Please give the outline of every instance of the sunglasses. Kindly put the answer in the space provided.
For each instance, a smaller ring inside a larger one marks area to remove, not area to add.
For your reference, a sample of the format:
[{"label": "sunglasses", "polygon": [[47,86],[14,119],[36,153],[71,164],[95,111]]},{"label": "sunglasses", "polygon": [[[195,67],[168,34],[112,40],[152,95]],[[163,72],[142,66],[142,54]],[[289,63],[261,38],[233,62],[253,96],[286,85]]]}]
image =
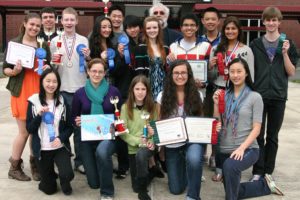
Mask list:
[{"label": "sunglasses", "polygon": [[154,11],[154,13],[152,14],[156,15],[161,14],[159,15],[164,15],[166,13],[163,11]]}]

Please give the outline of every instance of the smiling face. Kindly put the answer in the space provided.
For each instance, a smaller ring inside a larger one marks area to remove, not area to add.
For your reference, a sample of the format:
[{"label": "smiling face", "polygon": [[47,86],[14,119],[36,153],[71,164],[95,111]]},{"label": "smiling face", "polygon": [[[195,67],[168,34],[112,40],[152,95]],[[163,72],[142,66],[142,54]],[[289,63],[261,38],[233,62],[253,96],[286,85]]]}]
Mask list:
[{"label": "smiling face", "polygon": [[159,31],[159,25],[157,21],[150,21],[146,23],[145,28],[147,36],[151,39],[156,39],[158,35]]},{"label": "smiling face", "polygon": [[30,37],[36,37],[39,33],[41,29],[41,19],[39,18],[31,18],[26,22],[24,22],[25,34],[29,36]]},{"label": "smiling face", "polygon": [[105,19],[102,21],[101,20],[100,31],[100,35],[105,38],[108,38],[110,35],[112,31],[112,26],[109,20]]},{"label": "smiling face", "polygon": [[58,81],[56,75],[54,73],[50,73],[48,74],[47,74],[43,80],[42,85],[43,83],[43,87],[45,90],[45,92],[47,96],[53,96],[56,91],[58,87]]},{"label": "smiling face", "polygon": [[141,82],[138,82],[133,88],[134,97],[135,99],[135,103],[138,105],[143,105],[144,100],[147,94],[147,89],[145,85]]},{"label": "smiling face", "polygon": [[233,83],[234,87],[239,87],[244,85],[245,84],[245,80],[248,74],[247,74],[245,69],[242,63],[238,62],[233,64],[229,67],[229,78],[232,83]]},{"label": "smiling face", "polygon": [[53,13],[42,13],[41,18],[42,16],[42,20],[43,28],[48,31],[55,29],[55,14]]},{"label": "smiling face", "polygon": [[219,26],[220,21],[218,17],[217,13],[213,12],[206,12],[201,20],[203,25],[204,25],[205,29],[209,32],[212,32],[218,29],[218,24]]},{"label": "smiling face", "polygon": [[232,22],[231,22],[227,24],[225,28],[225,35],[228,40],[237,40],[239,33],[238,27]]},{"label": "smiling face", "polygon": [[192,38],[196,37],[196,33],[198,29],[198,27],[195,21],[191,19],[185,19],[182,24],[181,28],[181,32],[183,33],[184,38]]},{"label": "smiling face", "polygon": [[123,22],[124,18],[124,17],[121,11],[119,10],[113,10],[110,15],[110,18],[112,22],[112,24],[115,29],[119,29],[121,26]]},{"label": "smiling face", "polygon": [[280,22],[278,18],[272,18],[268,19],[264,19],[263,24],[265,25],[266,29],[267,32],[272,33],[278,32],[279,27],[281,22]]},{"label": "smiling face", "polygon": [[172,75],[173,81],[177,87],[183,86],[187,83],[188,79],[188,71],[187,66],[183,64],[184,65],[179,65],[175,67],[174,68],[172,72]]},{"label": "smiling face", "polygon": [[127,27],[126,29],[126,33],[132,38],[137,38],[140,32],[140,27],[138,26],[133,26],[131,27]]},{"label": "smiling face", "polygon": [[87,71],[88,74],[91,82],[94,85],[99,85],[104,77],[105,75],[105,70],[103,64],[99,63],[96,63],[92,65]]},{"label": "smiling face", "polygon": [[61,22],[63,26],[65,32],[70,34],[75,33],[75,28],[78,23],[78,21],[77,17],[73,14],[64,13],[62,16]]}]

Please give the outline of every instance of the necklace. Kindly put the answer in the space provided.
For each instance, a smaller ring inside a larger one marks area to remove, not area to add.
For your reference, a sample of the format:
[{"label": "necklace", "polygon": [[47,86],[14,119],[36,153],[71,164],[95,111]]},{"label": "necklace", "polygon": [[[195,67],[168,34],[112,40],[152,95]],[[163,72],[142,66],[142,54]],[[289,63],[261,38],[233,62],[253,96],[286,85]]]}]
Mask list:
[{"label": "necklace", "polygon": [[72,60],[71,62],[73,52],[74,50],[75,43],[76,39],[76,35],[74,35],[73,39],[72,37],[72,42],[71,42],[72,44],[70,48],[70,50],[68,45],[67,42],[67,36],[65,35],[64,34],[63,39],[65,50],[67,54],[68,61],[67,63],[67,67],[71,68],[73,65]]}]

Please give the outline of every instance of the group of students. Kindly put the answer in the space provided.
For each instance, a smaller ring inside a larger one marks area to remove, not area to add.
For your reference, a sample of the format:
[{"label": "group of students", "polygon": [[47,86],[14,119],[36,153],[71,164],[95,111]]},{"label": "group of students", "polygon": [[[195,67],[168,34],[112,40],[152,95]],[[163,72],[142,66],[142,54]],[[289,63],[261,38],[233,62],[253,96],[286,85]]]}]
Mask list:
[{"label": "group of students", "polygon": [[[59,36],[53,27],[56,12],[49,8],[42,9],[41,15],[31,13],[26,16],[21,27],[20,35],[13,41],[38,48],[37,36],[45,38],[42,46],[47,52],[43,74],[39,76],[34,69],[23,68],[19,61],[14,65],[4,62],[4,74],[10,77],[7,87],[11,93],[11,106],[13,115],[17,121],[19,132],[14,142],[10,163],[9,177],[24,181],[31,180],[21,169],[23,151],[29,134],[31,151],[30,161],[34,180],[40,180],[39,189],[47,194],[54,194],[57,190],[56,178],[60,178],[60,183],[63,193],[69,196],[72,192],[71,182],[74,176],[70,158],[72,154],[70,147],[69,138],[74,131],[75,168],[86,174],[88,184],[92,189],[100,188],[101,199],[113,199],[114,193],[112,155],[117,152],[119,165],[118,177],[126,177],[126,171],[130,169],[132,189],[141,200],[151,199],[147,192],[147,187],[153,177],[151,169],[159,170],[157,160],[165,161],[169,189],[172,194],[181,194],[187,189],[186,199],[200,199],[202,171],[206,149],[205,144],[187,142],[167,145],[158,153],[153,141],[154,129],[148,124],[148,137],[143,137],[144,119],[140,118],[143,113],[148,113],[152,121],[186,116],[213,117],[218,118],[219,145],[213,146],[209,164],[216,169],[215,181],[223,181],[226,199],[233,200],[265,195],[273,192],[283,195],[272,179],[278,145],[278,133],[282,124],[287,92],[287,78],[295,73],[297,58],[296,49],[291,40],[284,40],[280,46],[278,27],[282,19],[280,11],[274,7],[267,7],[261,16],[266,29],[266,35],[253,41],[249,47],[243,43],[241,26],[237,17],[227,17],[219,33],[220,14],[217,9],[210,7],[204,11],[201,20],[207,32],[198,38],[199,19],[193,14],[187,14],[180,19],[180,33],[167,27],[168,8],[160,3],[152,6],[142,25],[139,17],[132,15],[126,16],[122,8],[118,6],[110,6],[109,17],[101,16],[96,18],[93,29],[87,38],[78,34],[75,30],[78,23],[78,13],[72,8],[63,9],[61,22],[65,31]],[[117,136],[116,140],[88,141],[81,141],[81,115],[92,114],[114,114],[115,108],[110,101],[110,97],[118,97],[119,101],[117,106],[121,111],[121,117],[130,132]],[[193,75],[189,60],[203,60],[207,62],[208,70],[208,82],[204,83]],[[252,182],[240,183],[241,173],[254,165]],[[62,40],[61,52],[63,65],[51,65],[51,57],[56,60],[57,42]],[[80,56],[76,51],[77,45],[85,45],[81,51],[86,63],[86,72],[79,72]],[[221,90],[225,90],[225,111],[221,114],[218,106]],[[268,120],[266,146],[264,140],[266,115]],[[225,69],[222,73],[219,68],[220,57]],[[125,36],[130,41],[124,44],[120,38]],[[112,50],[116,53],[113,57],[107,52]],[[54,169],[54,162],[57,167],[58,175]],[[50,136],[51,132],[55,133],[54,139]]]}]

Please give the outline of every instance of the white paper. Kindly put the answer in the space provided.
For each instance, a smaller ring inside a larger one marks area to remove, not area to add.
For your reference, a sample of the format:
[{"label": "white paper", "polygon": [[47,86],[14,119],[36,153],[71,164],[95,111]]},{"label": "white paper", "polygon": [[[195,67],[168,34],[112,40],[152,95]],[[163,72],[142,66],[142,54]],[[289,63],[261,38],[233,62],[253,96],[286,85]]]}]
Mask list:
[{"label": "white paper", "polygon": [[18,60],[21,60],[21,63],[22,67],[30,68],[30,69],[34,67],[35,55],[35,48],[33,47],[10,41],[8,44],[7,54],[6,59],[7,63],[15,65]]},{"label": "white paper", "polygon": [[184,123],[183,118],[179,117],[175,118],[169,119],[155,122],[158,135],[160,143],[156,145],[159,145],[157,146],[163,145],[172,144],[186,141],[187,137]]},{"label": "white paper", "polygon": [[191,66],[195,80],[196,78],[198,79],[202,82],[207,82],[207,62],[203,60],[188,60],[188,61]]},{"label": "white paper", "polygon": [[194,143],[211,143],[211,140],[213,125],[214,118],[204,118],[192,117],[188,117],[185,119],[186,131],[187,129],[188,138],[189,142]]}]

